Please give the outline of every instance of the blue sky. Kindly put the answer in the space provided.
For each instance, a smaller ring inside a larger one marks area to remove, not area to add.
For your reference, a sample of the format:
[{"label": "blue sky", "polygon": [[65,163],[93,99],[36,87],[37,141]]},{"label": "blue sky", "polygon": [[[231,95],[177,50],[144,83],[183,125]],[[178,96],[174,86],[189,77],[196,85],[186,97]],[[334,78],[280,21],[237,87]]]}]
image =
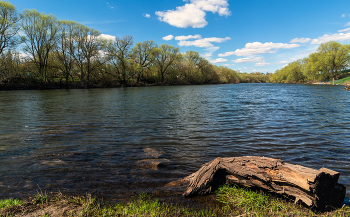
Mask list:
[{"label": "blue sky", "polygon": [[61,20],[72,20],[96,29],[108,37],[122,37],[131,34],[135,43],[153,39],[159,45],[164,43],[178,47],[183,53],[189,50],[196,51],[214,64],[225,66],[243,72],[274,72],[294,60],[306,57],[317,49],[320,43],[334,40],[344,44],[350,43],[350,0],[225,0],[83,0],[9,0],[20,12],[24,9],[35,9],[46,14],[52,14]]}]

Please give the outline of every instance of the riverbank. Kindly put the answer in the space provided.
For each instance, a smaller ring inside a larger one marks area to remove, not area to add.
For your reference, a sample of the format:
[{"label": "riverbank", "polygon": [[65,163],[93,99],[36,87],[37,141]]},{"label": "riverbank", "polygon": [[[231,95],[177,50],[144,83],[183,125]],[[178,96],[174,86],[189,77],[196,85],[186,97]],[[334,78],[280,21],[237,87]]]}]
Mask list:
[{"label": "riverbank", "polygon": [[239,84],[237,83],[201,83],[197,84],[187,83],[163,83],[159,82],[155,83],[127,83],[123,84],[121,83],[99,84],[92,84],[88,86],[84,84],[79,82],[74,82],[76,83],[71,82],[67,85],[63,84],[59,82],[53,82],[42,84],[36,84],[19,82],[9,85],[0,83],[0,91],[21,90],[48,90],[71,89],[83,89],[106,88],[111,88],[134,87],[141,87],[164,86],[169,86],[192,85],[207,85],[230,84]]},{"label": "riverbank", "polygon": [[59,216],[350,216],[350,207],[344,205],[343,208],[328,212],[321,213],[315,210],[304,207],[302,204],[295,204],[287,199],[264,193],[234,186],[231,187],[224,185],[217,190],[214,194],[193,198],[184,198],[177,193],[173,193],[161,194],[157,193],[153,194],[147,194],[143,193],[136,197],[121,203],[116,203],[104,202],[103,199],[96,199],[89,194],[81,196],[64,195],[61,193],[52,193],[48,194],[41,192],[25,201],[13,200],[0,200],[0,216],[48,216],[52,217]]}]

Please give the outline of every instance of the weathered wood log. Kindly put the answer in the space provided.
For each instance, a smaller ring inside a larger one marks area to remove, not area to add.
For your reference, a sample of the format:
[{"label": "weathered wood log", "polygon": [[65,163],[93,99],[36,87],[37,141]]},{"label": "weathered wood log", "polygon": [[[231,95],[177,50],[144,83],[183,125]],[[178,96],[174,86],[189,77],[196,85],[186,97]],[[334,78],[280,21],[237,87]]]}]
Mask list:
[{"label": "weathered wood log", "polygon": [[[339,173],[325,168],[317,169],[313,169],[298,165],[286,163],[279,159],[268,158],[264,157],[244,156],[245,157],[217,158],[208,163],[204,164],[197,172],[192,174],[184,179],[177,182],[177,184],[182,184],[191,181],[183,195],[187,197],[210,193],[223,183],[236,184],[241,186],[262,188],[267,191],[291,197],[295,199],[295,203],[302,201],[308,206],[312,206],[320,210],[324,210],[341,207],[345,197],[346,189],[344,185],[338,183]],[[175,185],[175,182],[167,186]]]}]

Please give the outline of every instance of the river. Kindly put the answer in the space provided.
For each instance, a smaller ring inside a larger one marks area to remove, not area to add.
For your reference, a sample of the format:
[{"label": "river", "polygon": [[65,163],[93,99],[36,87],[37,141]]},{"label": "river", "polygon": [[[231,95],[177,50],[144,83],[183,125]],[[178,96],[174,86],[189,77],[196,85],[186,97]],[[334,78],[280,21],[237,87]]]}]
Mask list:
[{"label": "river", "polygon": [[40,191],[91,193],[98,196],[115,197],[127,196],[131,192],[148,192],[170,182],[184,177],[198,170],[200,165],[218,157],[230,157],[252,155],[279,158],[291,163],[314,168],[326,167],[341,173],[339,182],[347,186],[347,198],[350,194],[350,93],[341,86],[314,85],[264,84],[233,84],[223,85],[118,88],[110,89],[5,91],[0,91],[0,198],[14,197],[22,198]]}]

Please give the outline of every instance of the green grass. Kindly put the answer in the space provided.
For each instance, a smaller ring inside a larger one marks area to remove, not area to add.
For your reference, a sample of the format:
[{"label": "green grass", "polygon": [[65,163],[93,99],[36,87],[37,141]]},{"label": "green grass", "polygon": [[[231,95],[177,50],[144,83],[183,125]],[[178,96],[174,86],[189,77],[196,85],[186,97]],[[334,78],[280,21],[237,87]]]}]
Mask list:
[{"label": "green grass", "polygon": [[350,76],[346,77],[342,79],[336,81],[335,83],[338,84],[350,84]]},{"label": "green grass", "polygon": [[23,204],[23,202],[17,199],[7,199],[3,200],[0,200],[0,209],[8,208],[21,205]]},{"label": "green grass", "polygon": [[[350,208],[346,207],[330,212],[321,213],[301,205],[292,203],[286,199],[260,192],[250,190],[250,189],[233,186],[224,185],[215,192],[216,199],[219,205],[207,205],[199,209],[194,209],[175,204],[164,202],[157,198],[149,194],[144,193],[126,203],[105,203],[94,198],[90,195],[74,197],[59,194],[51,197],[41,193],[37,195],[24,206],[16,210],[16,206],[20,207],[24,202],[9,199],[0,201],[0,216],[9,216],[26,213],[30,213],[34,210],[42,209],[49,206],[55,206],[61,209],[64,207],[70,207],[64,215],[73,216],[140,216],[234,216],[345,216],[350,216]],[[7,210],[12,206],[12,211]]]},{"label": "green grass", "polygon": [[40,204],[47,203],[48,201],[48,197],[45,191],[45,193],[40,192],[42,193],[38,193],[34,198],[32,201],[34,204]]},{"label": "green grass", "polygon": [[299,205],[296,205],[285,200],[280,198],[270,196],[263,192],[259,192],[253,191],[247,188],[241,188],[236,186],[232,186],[224,185],[218,189],[216,193],[218,201],[225,204],[227,208],[229,208],[231,212],[236,215],[245,215],[250,214],[254,216],[274,216],[272,215],[282,216],[289,213],[293,213],[295,215],[299,215],[314,214],[311,210],[303,207]]},{"label": "green grass", "polygon": [[109,204],[104,204],[93,199],[89,198],[83,203],[84,208],[81,216],[138,216],[216,216],[213,210],[195,210],[188,208],[181,207],[168,204],[161,202],[150,195],[144,194],[140,194],[138,198],[132,199],[129,203],[125,204],[115,204],[117,205]]}]

